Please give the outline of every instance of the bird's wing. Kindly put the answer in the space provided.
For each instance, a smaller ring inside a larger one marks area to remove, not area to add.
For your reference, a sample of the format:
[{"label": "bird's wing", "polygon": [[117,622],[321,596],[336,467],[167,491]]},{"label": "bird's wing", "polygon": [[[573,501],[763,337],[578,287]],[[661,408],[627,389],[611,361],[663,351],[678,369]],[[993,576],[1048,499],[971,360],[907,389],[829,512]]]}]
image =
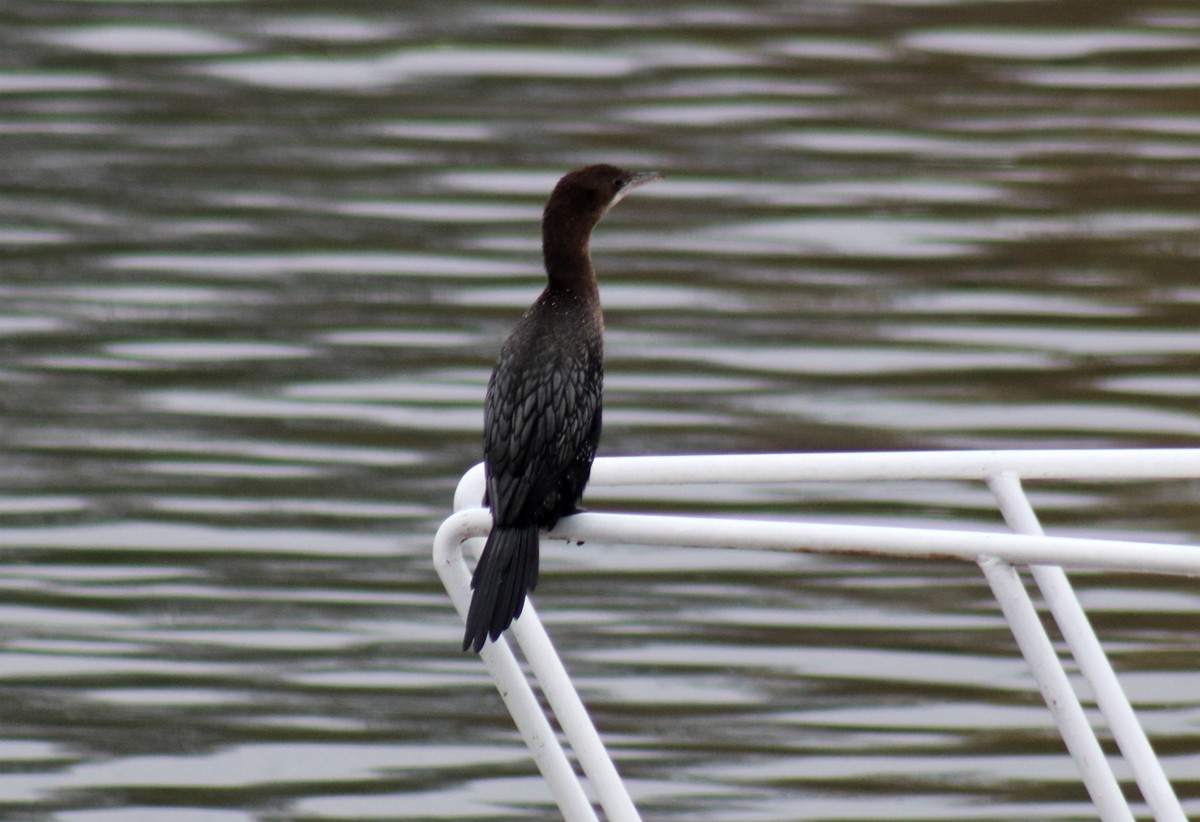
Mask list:
[{"label": "bird's wing", "polygon": [[575,461],[586,444],[600,406],[602,367],[599,355],[566,350],[553,340],[540,338],[525,351],[502,356],[489,384],[485,408],[484,451],[488,472],[488,496],[497,521],[510,521],[529,515],[558,484],[564,471]]}]

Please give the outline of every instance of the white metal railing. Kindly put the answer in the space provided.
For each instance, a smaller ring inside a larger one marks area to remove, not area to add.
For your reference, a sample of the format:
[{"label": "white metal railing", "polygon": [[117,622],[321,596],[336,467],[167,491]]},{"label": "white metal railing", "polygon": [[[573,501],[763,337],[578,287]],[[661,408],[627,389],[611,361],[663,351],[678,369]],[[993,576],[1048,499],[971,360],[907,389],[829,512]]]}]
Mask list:
[{"label": "white metal railing", "polygon": [[[897,558],[954,559],[978,563],[992,588],[1103,821],[1135,819],[1014,564],[1027,565],[1096,699],[1098,705],[1156,820],[1185,822],[1186,816],[1062,568],[1200,575],[1200,546],[1045,536],[1022,487],[1021,479],[1098,480],[1150,480],[1200,478],[1200,449],[1139,449],[1135,450],[914,452],[599,458],[594,465],[590,486],[941,480],[973,480],[987,483],[1013,534],[724,518],[585,513],[564,519],[548,536],[602,542],[866,555]],[[640,816],[533,607],[531,601],[510,629],[609,820],[639,820]],[[482,657],[566,820],[597,820],[594,809],[504,637],[484,647]],[[475,551],[491,526],[490,513],[478,507],[484,489],[481,464],[464,474],[455,496],[455,512],[440,528],[434,541],[434,564],[459,614],[465,617],[470,597],[470,574],[461,551],[470,541]]]}]

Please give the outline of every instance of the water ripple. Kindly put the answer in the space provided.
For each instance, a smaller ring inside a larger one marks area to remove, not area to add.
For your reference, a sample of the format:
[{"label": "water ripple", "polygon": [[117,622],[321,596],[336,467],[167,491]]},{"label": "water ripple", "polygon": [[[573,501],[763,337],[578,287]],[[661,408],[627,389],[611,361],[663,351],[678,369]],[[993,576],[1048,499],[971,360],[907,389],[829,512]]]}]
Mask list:
[{"label": "water ripple", "polygon": [[1078,30],[1074,29],[1040,30],[1028,28],[1007,29],[975,29],[936,30],[915,33],[903,39],[904,44],[910,48],[939,53],[1037,61],[1075,58],[1122,52],[1146,52],[1193,51],[1200,46],[1200,37],[1143,30]]},{"label": "water ripple", "polygon": [[528,266],[478,258],[426,254],[353,252],[339,253],[300,253],[223,255],[217,253],[200,255],[148,253],[115,256],[109,259],[108,263],[116,268],[139,271],[194,273],[209,277],[260,278],[299,274],[325,274],[423,276],[474,276],[528,274],[534,269]]},{"label": "water ripple", "polygon": [[373,56],[353,57],[310,57],[297,55],[225,60],[198,65],[197,70],[208,75],[252,85],[289,90],[370,90],[423,78],[472,77],[612,78],[632,73],[637,65],[633,59],[620,54],[528,48],[476,47],[470,48],[415,49]]},{"label": "water ripple", "polygon": [[45,39],[60,45],[107,54],[126,56],[194,56],[245,52],[246,45],[242,42],[208,32],[162,25],[113,25],[46,30]]}]

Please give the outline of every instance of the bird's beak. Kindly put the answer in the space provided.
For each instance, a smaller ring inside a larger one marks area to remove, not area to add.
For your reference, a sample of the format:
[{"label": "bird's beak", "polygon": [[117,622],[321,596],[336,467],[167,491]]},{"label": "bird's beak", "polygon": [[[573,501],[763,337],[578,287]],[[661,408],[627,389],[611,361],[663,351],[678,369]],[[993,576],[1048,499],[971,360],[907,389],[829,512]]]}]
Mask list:
[{"label": "bird's beak", "polygon": [[636,173],[632,176],[621,192],[622,196],[640,187],[655,181],[662,179],[662,174],[658,172],[649,171]]},{"label": "bird's beak", "polygon": [[634,190],[652,182],[662,179],[662,174],[658,172],[639,172],[632,175],[629,179],[626,184],[615,196],[609,206],[610,209],[615,204],[623,199]]},{"label": "bird's beak", "polygon": [[643,172],[635,173],[625,188],[628,189],[636,188],[649,183],[662,179],[662,174],[658,172],[649,171]]}]

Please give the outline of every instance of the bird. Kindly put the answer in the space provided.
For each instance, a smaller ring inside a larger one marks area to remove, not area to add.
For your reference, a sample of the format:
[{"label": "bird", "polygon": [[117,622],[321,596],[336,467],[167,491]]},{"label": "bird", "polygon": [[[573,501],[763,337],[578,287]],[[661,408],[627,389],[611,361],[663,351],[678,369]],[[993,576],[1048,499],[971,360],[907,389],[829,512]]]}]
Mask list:
[{"label": "bird", "polygon": [[606,213],[630,192],[661,177],[659,173],[630,171],[606,164],[595,164],[572,170],[557,181],[542,216],[542,249],[547,285],[503,343],[485,394],[483,440],[485,487],[483,505],[491,510],[493,525],[473,573],[463,649],[479,652],[489,638],[494,641],[522,612],[526,596],[537,584],[539,560],[539,530],[553,528],[560,518],[577,512],[601,435],[603,366],[603,316],[589,247],[592,230]]}]

